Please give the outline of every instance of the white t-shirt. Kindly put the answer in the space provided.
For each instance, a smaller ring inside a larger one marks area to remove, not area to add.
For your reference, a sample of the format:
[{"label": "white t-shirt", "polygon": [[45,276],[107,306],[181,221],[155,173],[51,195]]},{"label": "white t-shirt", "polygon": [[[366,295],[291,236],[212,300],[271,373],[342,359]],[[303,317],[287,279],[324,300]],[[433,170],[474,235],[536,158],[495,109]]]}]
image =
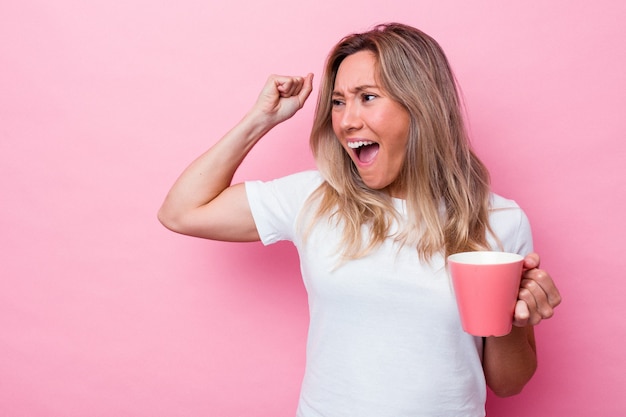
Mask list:
[{"label": "white t-shirt", "polygon": [[[251,210],[262,242],[267,245],[282,240],[291,240],[297,248],[300,258],[302,275],[308,295],[310,318],[305,371],[297,413],[298,417],[410,417],[456,416],[471,417],[485,415],[486,387],[481,363],[483,338],[471,336],[462,330],[449,278],[445,269],[443,256],[435,256],[429,264],[421,262],[414,247],[399,247],[390,238],[378,249],[363,258],[339,264],[339,246],[341,230],[326,222],[318,222],[304,242],[298,220],[308,196],[324,181],[317,171],[307,171],[268,182],[246,182],[246,190]],[[504,247],[498,249],[525,255],[533,250],[529,221],[517,204],[493,194],[490,225]],[[397,209],[404,213],[403,200],[394,200]]]}]

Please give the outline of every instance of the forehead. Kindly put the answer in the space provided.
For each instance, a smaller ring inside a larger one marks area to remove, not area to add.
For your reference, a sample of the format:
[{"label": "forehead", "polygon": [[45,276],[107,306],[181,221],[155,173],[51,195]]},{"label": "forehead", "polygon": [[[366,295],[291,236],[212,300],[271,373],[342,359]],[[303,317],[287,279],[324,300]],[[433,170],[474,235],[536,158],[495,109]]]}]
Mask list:
[{"label": "forehead", "polygon": [[357,88],[365,86],[377,86],[376,66],[377,62],[376,56],[371,51],[360,51],[346,57],[341,63],[338,68],[335,80],[334,91],[338,92],[351,91]]}]

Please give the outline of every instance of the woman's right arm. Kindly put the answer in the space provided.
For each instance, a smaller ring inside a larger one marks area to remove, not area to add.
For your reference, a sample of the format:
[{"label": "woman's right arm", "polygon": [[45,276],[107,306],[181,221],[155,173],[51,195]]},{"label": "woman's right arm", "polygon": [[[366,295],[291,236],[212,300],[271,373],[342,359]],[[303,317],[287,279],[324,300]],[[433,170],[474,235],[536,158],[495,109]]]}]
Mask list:
[{"label": "woman's right arm", "polygon": [[255,241],[259,238],[249,206],[243,184],[231,185],[234,174],[247,154],[262,137],[275,126],[293,116],[304,104],[311,92],[313,75],[309,73],[306,77],[270,76],[254,106],[241,121],[213,146],[188,166],[174,184],[167,195],[158,213],[158,217],[161,223],[170,230],[183,234],[215,240],[232,241]]}]

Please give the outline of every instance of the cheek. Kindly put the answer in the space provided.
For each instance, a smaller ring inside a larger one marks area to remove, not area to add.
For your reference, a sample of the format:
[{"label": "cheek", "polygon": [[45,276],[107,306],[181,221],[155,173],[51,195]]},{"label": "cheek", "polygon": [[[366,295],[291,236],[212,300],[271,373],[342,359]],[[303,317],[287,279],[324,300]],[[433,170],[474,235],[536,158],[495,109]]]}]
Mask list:
[{"label": "cheek", "polygon": [[391,153],[390,157],[394,162],[394,164],[402,165],[406,159],[408,150],[408,131],[402,130],[398,130],[395,134],[393,139],[391,142]]},{"label": "cheek", "polygon": [[406,152],[408,144],[410,128],[409,129],[410,122],[409,118],[404,115],[399,115],[396,113],[395,118],[391,118],[387,119],[392,122],[388,124],[388,131],[393,131],[394,145],[396,147],[404,152]]}]

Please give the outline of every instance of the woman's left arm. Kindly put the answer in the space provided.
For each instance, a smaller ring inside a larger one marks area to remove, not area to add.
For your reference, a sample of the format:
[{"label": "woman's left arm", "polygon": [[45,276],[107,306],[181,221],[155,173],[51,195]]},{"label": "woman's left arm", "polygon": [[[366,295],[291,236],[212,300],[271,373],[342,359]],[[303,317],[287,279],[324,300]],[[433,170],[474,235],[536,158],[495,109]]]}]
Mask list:
[{"label": "woman's left arm", "polygon": [[500,337],[489,337],[485,339],[484,349],[483,366],[487,384],[496,395],[504,397],[518,394],[533,375],[537,366],[537,361],[534,331],[534,326],[543,320],[552,317],[555,307],[561,303],[561,296],[551,277],[546,271],[539,269],[540,260],[538,255],[533,253],[524,258],[524,270],[514,316],[513,329],[508,335]]}]

